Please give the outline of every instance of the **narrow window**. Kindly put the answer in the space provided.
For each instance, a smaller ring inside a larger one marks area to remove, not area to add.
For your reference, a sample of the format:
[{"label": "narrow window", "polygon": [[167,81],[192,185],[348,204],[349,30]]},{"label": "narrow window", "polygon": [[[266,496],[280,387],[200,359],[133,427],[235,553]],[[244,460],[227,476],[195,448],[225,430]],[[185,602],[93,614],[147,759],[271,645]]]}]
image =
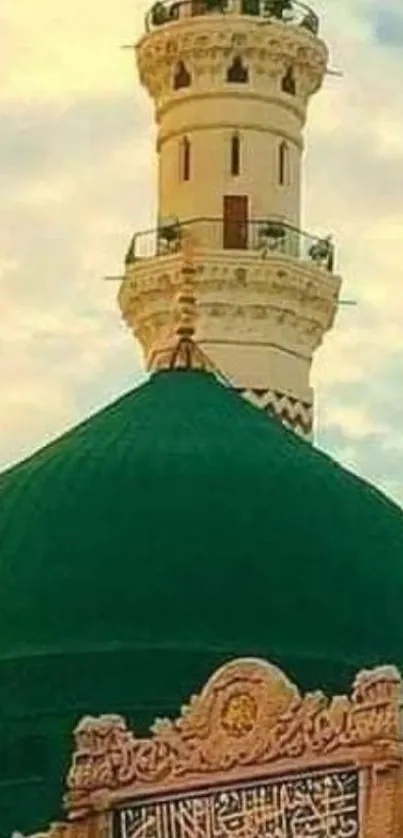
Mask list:
[{"label": "narrow window", "polygon": [[236,56],[233,61],[227,72],[227,82],[232,83],[247,83],[249,78],[248,68],[243,66],[243,62],[241,57]]},{"label": "narrow window", "polygon": [[295,96],[296,92],[295,77],[291,66],[287,71],[282,78],[281,83],[281,87],[283,92],[287,93],[287,94]]},{"label": "narrow window", "polygon": [[185,136],[180,143],[180,177],[182,181],[190,181],[191,161],[191,145],[189,139]]},{"label": "narrow window", "polygon": [[189,87],[191,83],[191,77],[183,61],[179,61],[175,69],[173,80],[173,86],[174,90],[180,90],[178,89]]},{"label": "narrow window", "polygon": [[283,141],[279,144],[278,155],[278,180],[280,185],[285,185],[288,175],[288,156],[289,158],[288,148],[287,144]]},{"label": "narrow window", "polygon": [[240,137],[237,133],[232,136],[231,141],[231,176],[238,176],[240,173],[240,164],[241,148]]}]

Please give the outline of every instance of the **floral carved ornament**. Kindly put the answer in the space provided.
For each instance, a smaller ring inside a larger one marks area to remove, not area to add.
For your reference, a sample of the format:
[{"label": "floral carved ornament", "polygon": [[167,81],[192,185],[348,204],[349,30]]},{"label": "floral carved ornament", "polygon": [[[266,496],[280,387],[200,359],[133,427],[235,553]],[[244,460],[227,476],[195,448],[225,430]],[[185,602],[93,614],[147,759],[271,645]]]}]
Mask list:
[{"label": "floral carved ornament", "polygon": [[199,695],[193,697],[177,721],[161,719],[155,722],[150,738],[141,739],[128,729],[123,718],[117,716],[85,717],[75,730],[76,747],[68,777],[67,808],[71,815],[88,810],[100,798],[110,801],[115,795],[157,792],[165,788],[181,787],[196,781],[225,777],[229,781],[250,769],[261,772],[282,761],[300,761],[337,760],[338,755],[353,759],[356,750],[368,748],[384,757],[396,752],[399,735],[399,702],[401,686],[400,676],[392,666],[359,673],[354,683],[351,695],[327,699],[321,691],[301,696],[298,690],[279,669],[259,660],[247,659],[228,663],[213,676]]}]

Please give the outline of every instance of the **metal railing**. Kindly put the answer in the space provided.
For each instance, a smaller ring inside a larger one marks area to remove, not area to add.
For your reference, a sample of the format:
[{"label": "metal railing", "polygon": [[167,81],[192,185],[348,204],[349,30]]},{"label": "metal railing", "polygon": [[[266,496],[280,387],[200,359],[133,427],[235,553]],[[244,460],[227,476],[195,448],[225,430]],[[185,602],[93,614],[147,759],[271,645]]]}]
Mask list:
[{"label": "metal railing", "polygon": [[174,219],[165,221],[156,229],[137,233],[133,236],[125,260],[126,267],[140,260],[173,254],[181,250],[184,236],[189,230],[197,245],[208,250],[251,251],[259,254],[263,260],[279,254],[305,261],[310,261],[324,268],[330,272],[334,272],[335,251],[331,236],[321,237],[311,235],[277,219],[262,219],[245,222],[220,218],[195,218],[181,223]]},{"label": "metal railing", "polygon": [[319,30],[319,18],[311,8],[299,0],[157,0],[145,15],[145,28],[148,33],[157,27],[187,18],[196,17],[208,14],[232,14],[259,17],[268,23],[278,21],[300,26],[317,35]]}]

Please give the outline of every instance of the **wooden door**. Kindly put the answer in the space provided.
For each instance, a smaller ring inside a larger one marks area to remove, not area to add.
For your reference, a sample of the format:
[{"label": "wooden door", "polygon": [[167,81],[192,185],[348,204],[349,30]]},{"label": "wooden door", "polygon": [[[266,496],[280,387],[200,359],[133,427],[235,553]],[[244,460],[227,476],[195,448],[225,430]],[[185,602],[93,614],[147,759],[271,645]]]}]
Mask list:
[{"label": "wooden door", "polygon": [[202,15],[205,13],[206,9],[205,0],[191,0],[191,15],[193,16],[197,16]]},{"label": "wooden door", "polygon": [[223,221],[224,228],[223,243],[224,249],[247,249],[248,245],[248,196],[242,195],[233,195],[229,196],[224,196]]}]

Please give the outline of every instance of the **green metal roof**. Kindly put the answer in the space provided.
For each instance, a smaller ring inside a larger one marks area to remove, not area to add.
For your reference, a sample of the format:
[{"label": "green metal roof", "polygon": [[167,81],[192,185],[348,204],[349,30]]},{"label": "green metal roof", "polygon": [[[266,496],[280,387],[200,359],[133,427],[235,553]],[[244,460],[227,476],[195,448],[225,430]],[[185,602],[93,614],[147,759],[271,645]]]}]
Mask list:
[{"label": "green metal roof", "polygon": [[[176,371],[161,373],[0,477],[0,834],[16,829],[31,832],[56,816],[74,722],[82,713],[123,712],[139,732],[158,715],[177,714],[181,703],[197,690],[215,667],[234,656],[261,655],[279,665],[304,688],[344,689],[356,668],[393,661],[398,664],[403,656],[403,512],[382,494],[252,406],[207,373]],[[18,783],[6,781],[9,762],[2,755],[2,741],[12,751],[32,753],[32,763]],[[36,749],[28,746],[33,737],[38,740]]]}]

